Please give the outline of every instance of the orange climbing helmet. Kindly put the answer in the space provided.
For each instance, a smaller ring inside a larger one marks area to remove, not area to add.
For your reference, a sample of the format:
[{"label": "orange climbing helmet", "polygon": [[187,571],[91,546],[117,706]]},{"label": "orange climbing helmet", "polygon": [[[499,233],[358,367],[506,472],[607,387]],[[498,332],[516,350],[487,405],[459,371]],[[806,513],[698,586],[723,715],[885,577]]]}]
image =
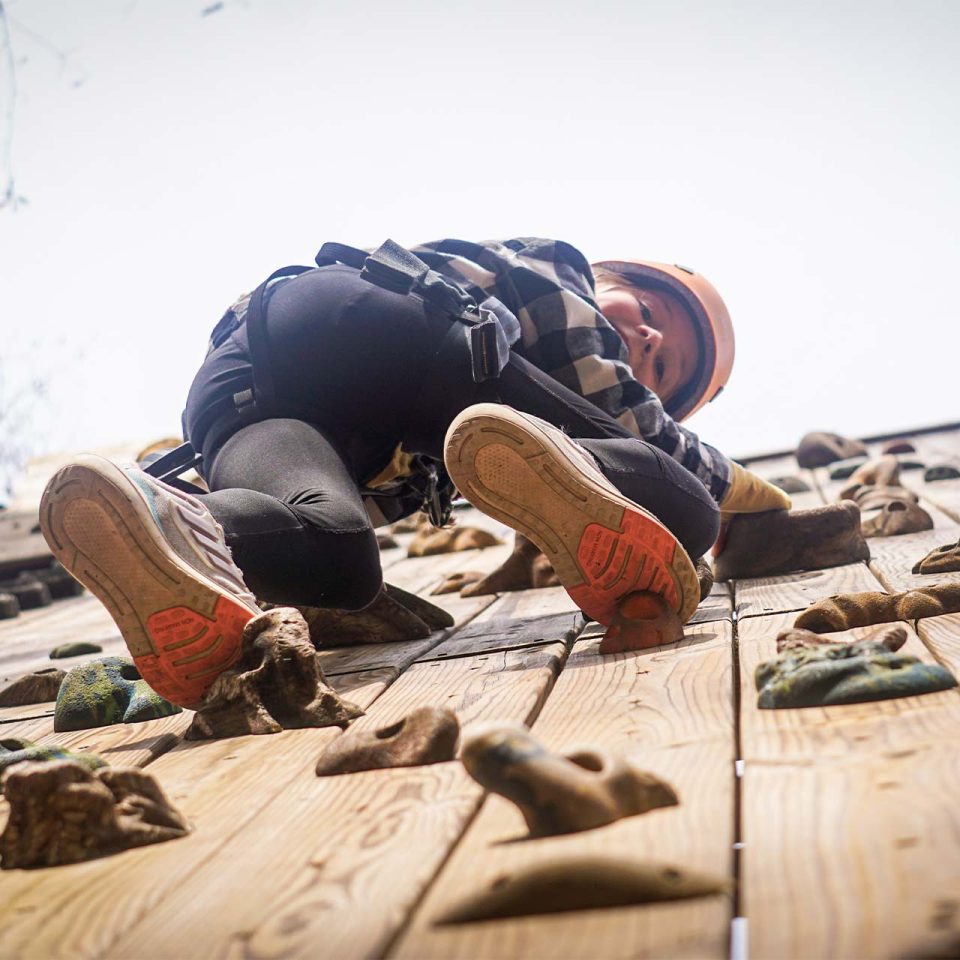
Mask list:
[{"label": "orange climbing helmet", "polygon": [[664,404],[666,410],[677,422],[686,419],[702,406],[716,398],[727,383],[733,366],[735,350],[735,337],[729,313],[717,290],[704,277],[685,267],[642,260],[609,260],[595,263],[591,265],[619,276],[638,287],[665,291],[681,302],[693,319],[700,343],[700,354],[695,373],[689,382]]}]

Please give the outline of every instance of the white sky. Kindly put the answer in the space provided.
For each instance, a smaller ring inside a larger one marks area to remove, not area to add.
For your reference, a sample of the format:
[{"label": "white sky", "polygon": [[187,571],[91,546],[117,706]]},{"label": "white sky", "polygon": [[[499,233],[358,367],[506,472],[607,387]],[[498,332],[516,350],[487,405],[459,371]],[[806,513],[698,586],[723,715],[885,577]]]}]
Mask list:
[{"label": "white sky", "polygon": [[[738,332],[738,359],[727,393],[688,424],[732,456],[791,446],[809,429],[868,434],[956,419],[958,224],[960,220],[960,2],[611,2],[540,2],[225,0],[222,10],[204,18],[202,0],[7,0],[19,70],[12,166],[28,205],[0,212],[0,340],[9,377],[37,371],[53,380],[36,428],[44,449],[89,447],[173,432],[211,326],[230,302],[281,264],[309,262],[323,240],[375,245],[388,236],[409,244],[448,235],[472,239],[528,234],[566,239],[594,259],[634,255],[688,264],[711,278],[728,303]],[[69,54],[63,64],[31,32]]]}]

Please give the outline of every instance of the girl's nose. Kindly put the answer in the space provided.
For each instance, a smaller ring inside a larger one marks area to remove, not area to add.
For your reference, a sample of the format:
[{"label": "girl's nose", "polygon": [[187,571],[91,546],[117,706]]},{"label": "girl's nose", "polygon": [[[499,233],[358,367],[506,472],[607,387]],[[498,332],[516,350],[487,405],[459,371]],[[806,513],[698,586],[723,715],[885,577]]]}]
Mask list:
[{"label": "girl's nose", "polygon": [[659,351],[663,341],[663,336],[661,332],[645,324],[641,324],[638,328],[638,333],[641,339],[643,354],[653,356]]}]

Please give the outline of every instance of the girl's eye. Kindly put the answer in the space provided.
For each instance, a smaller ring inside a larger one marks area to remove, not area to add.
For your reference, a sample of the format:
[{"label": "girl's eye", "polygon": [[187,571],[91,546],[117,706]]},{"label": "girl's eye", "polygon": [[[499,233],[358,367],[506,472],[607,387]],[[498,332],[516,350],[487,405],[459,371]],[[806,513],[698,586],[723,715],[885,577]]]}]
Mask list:
[{"label": "girl's eye", "polygon": [[642,301],[638,301],[640,308],[642,318],[645,323],[650,324],[652,321],[652,313],[648,306],[645,305]]}]

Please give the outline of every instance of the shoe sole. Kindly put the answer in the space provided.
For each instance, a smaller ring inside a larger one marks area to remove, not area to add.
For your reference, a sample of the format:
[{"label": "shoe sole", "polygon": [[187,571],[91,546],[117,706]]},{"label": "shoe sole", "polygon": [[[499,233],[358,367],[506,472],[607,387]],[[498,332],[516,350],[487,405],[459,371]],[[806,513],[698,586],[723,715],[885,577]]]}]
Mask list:
[{"label": "shoe sole", "polygon": [[[98,457],[82,456],[56,473],[45,490],[40,507],[41,530],[57,560],[102,601],[114,619],[140,673],[154,690],[174,703],[189,707],[197,706],[216,677],[240,658],[243,627],[256,614],[229,592],[185,563],[168,543],[138,488],[119,467]],[[176,505],[179,519],[215,542],[222,540],[214,521],[186,495],[170,489],[170,495],[183,502]]]},{"label": "shoe sole", "polygon": [[602,624],[612,623],[619,599],[635,591],[650,591],[662,596],[686,623],[699,605],[699,582],[693,564],[675,537],[656,517],[583,470],[547,433],[507,406],[479,403],[460,414],[449,427],[445,445],[447,470],[459,491],[477,508],[525,535],[547,555],[566,591],[585,614]]}]

